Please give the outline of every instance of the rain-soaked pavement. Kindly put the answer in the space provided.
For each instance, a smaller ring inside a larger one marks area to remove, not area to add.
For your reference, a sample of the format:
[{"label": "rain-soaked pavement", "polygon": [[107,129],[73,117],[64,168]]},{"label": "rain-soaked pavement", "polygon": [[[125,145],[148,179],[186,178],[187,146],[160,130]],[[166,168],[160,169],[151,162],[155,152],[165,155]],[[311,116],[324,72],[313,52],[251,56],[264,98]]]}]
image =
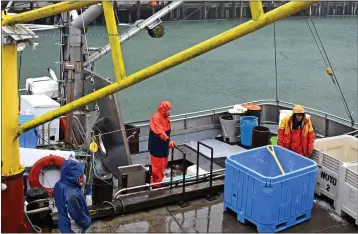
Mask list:
[{"label": "rain-soaked pavement", "polygon": [[[191,202],[191,206],[183,208],[176,204],[127,215],[108,218],[95,221],[86,232],[107,232],[126,232],[141,233],[154,232],[158,233],[169,232],[219,232],[239,233],[243,232],[250,233],[257,232],[255,225],[249,224],[241,224],[236,219],[236,214],[229,211],[224,213],[223,206],[223,194],[217,200],[209,201],[205,199],[199,199]],[[285,230],[282,232],[309,232],[358,233],[358,227],[350,217],[342,218],[334,213],[333,208],[326,201],[316,198],[311,219],[305,222]]]}]

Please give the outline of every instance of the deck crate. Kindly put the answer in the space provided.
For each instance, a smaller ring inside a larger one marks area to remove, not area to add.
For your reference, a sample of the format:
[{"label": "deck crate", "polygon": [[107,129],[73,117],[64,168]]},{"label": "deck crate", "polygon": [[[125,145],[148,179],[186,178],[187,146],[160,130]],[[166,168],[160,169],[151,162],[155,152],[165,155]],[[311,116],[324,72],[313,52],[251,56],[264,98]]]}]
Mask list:
[{"label": "deck crate", "polygon": [[339,193],[337,197],[337,201],[335,209],[336,213],[342,216],[343,212],[348,215],[355,219],[356,226],[358,223],[358,163],[351,163],[343,164],[339,172]]},{"label": "deck crate", "polygon": [[340,136],[330,137],[316,140],[315,145],[315,149],[312,155],[312,159],[317,162],[318,166],[317,182],[316,184],[315,193],[319,195],[323,195],[333,200],[334,202],[334,207],[336,207],[337,198],[339,192],[342,192],[338,189],[340,184],[339,172],[343,164],[346,163],[358,160],[358,139],[352,136],[346,135],[342,135]]},{"label": "deck crate", "polygon": [[317,165],[314,161],[279,146],[273,146],[277,156],[285,172],[284,176],[280,171],[273,157],[266,147],[262,147],[242,152],[228,157],[225,162],[226,166],[224,194],[224,211],[228,208],[236,213],[238,221],[245,224],[247,220],[256,225],[258,232],[278,232],[310,219],[314,200],[314,191],[317,173]]}]

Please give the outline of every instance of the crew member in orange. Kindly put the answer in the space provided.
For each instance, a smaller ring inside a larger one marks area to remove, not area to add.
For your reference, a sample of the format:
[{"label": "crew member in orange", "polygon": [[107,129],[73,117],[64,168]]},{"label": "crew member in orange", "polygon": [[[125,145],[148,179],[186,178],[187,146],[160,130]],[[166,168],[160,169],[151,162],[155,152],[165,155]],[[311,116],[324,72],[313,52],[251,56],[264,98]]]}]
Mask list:
[{"label": "crew member in orange", "polygon": [[305,114],[304,108],[300,105],[296,105],[293,109],[293,113],[287,116],[281,121],[278,132],[278,145],[302,155],[306,157],[310,158],[314,148],[315,135],[313,127],[311,121]]},{"label": "crew member in orange", "polygon": [[[175,147],[175,143],[170,139],[171,127],[171,122],[169,117],[170,113],[169,112],[172,106],[170,102],[166,101],[162,101],[159,105],[158,110],[150,119],[150,128],[148,144],[148,149],[150,153],[151,159],[152,175],[151,179],[151,183],[157,183],[162,181],[164,176],[164,171],[166,170],[167,166],[169,152],[169,148],[173,149]],[[155,185],[152,187],[160,187],[160,185]]]}]

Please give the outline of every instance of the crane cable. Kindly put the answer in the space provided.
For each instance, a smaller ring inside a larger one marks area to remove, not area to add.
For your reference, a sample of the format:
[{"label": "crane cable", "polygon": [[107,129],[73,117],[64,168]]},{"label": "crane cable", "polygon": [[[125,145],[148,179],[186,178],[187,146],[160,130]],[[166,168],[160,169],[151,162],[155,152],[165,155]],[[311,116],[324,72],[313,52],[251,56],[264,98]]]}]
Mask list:
[{"label": "crane cable", "polygon": [[276,30],[275,23],[273,23],[274,33],[274,47],[275,67],[275,71],[276,87],[276,102],[278,107],[279,102],[278,95],[278,82],[277,65],[277,51],[276,47],[277,49],[276,42]]},{"label": "crane cable", "polygon": [[354,124],[354,120],[342,91],[336,76],[329,59],[326,51],[321,40],[316,27],[312,19],[310,18],[309,18],[312,24],[320,44],[322,48],[322,51],[321,49],[316,38],[308,21],[306,15],[306,11],[304,11],[304,17],[312,35],[321,55],[326,66],[326,70],[327,74],[331,77],[332,81],[336,87],[338,92],[339,93],[347,113],[347,114],[351,121],[352,125]]}]

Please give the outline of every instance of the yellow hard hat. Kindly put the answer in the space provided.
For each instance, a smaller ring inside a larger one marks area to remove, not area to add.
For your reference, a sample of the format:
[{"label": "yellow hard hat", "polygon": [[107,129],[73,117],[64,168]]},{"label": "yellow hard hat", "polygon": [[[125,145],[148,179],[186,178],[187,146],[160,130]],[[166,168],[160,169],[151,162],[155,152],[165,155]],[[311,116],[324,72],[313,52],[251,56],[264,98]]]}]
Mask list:
[{"label": "yellow hard hat", "polygon": [[304,114],[305,113],[304,110],[303,106],[299,105],[295,105],[297,106],[294,106],[293,111],[293,113],[298,114]]}]

